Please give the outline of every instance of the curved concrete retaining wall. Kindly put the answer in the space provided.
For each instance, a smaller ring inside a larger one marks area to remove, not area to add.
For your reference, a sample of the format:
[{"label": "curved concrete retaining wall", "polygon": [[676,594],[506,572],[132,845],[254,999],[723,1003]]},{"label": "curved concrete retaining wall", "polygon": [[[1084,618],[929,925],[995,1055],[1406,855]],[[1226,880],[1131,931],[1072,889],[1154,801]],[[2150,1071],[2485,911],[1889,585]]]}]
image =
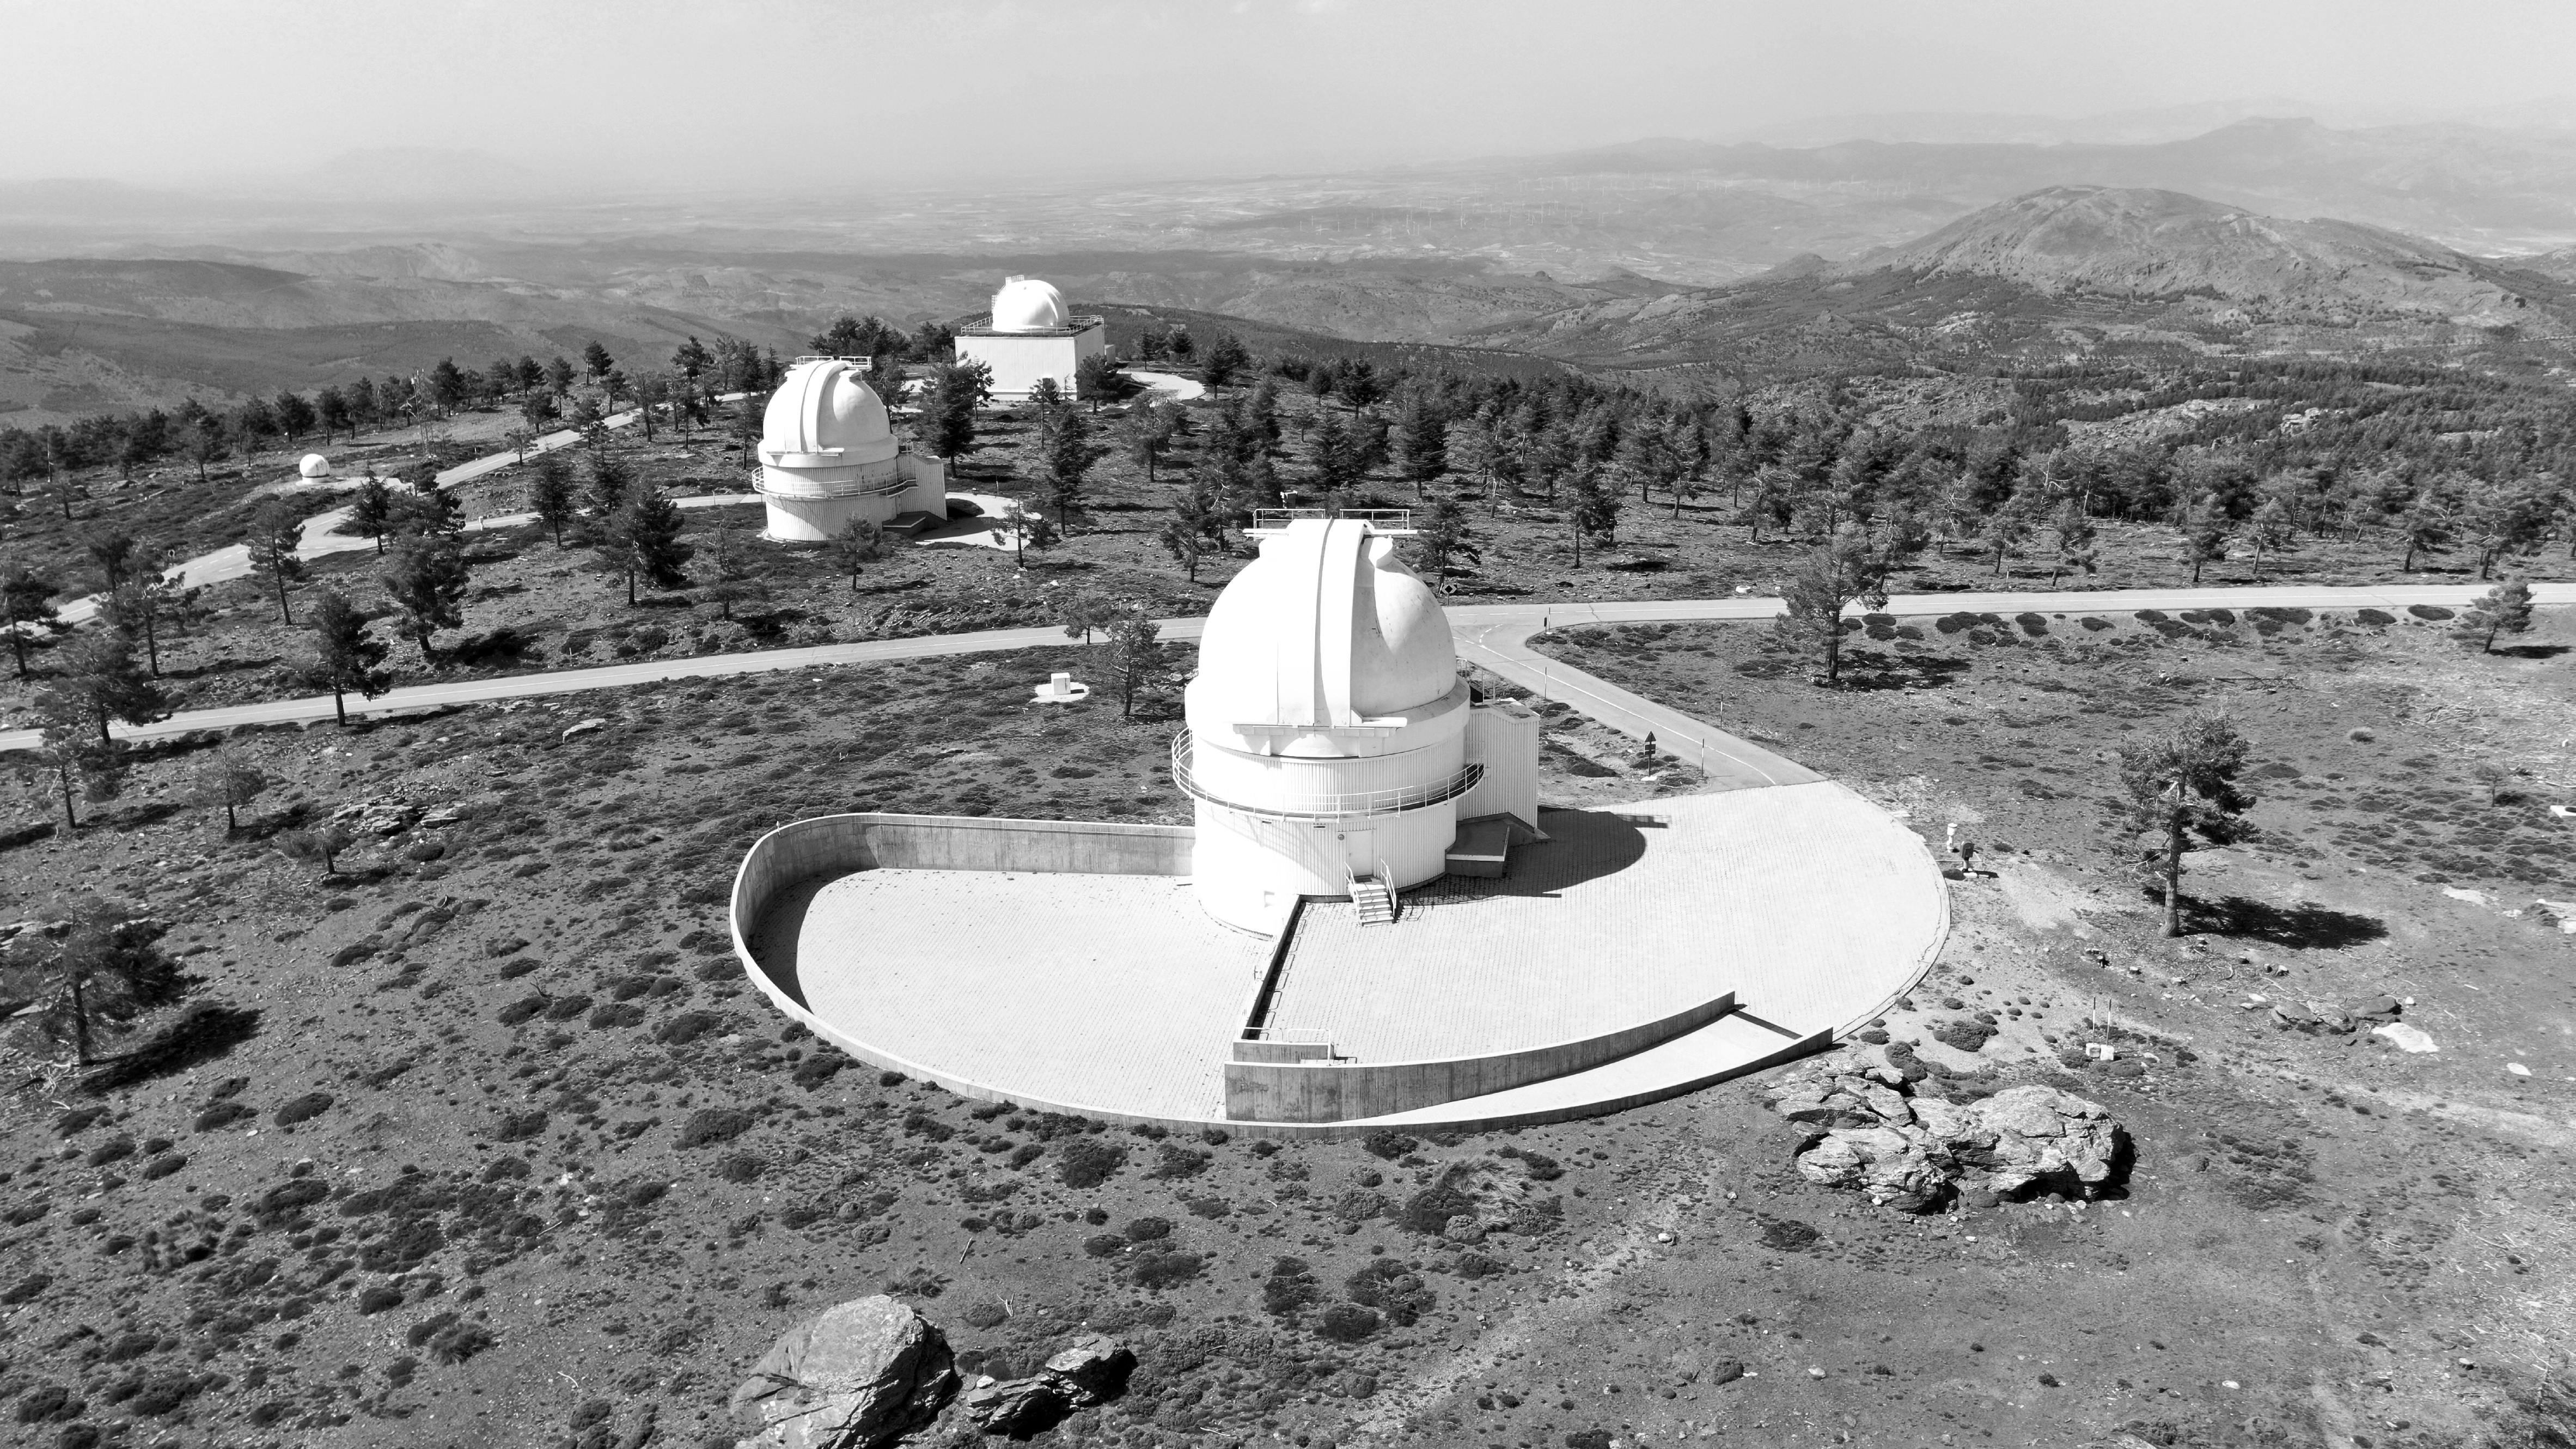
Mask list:
[{"label": "curved concrete retaining wall", "polygon": [[893,868],[1185,876],[1190,873],[1194,832],[1187,827],[1126,825],[1112,823],[866,813],[817,817],[781,826],[756,842],[739,869],[733,901],[738,940],[782,887],[814,876],[874,868]]},{"label": "curved concrete retaining wall", "polygon": [[[1480,1057],[1388,1063],[1262,1060],[1232,1060],[1224,1066],[1225,1104],[1229,1120],[1268,1123],[1327,1123],[1407,1112],[1565,1076],[1630,1055],[1699,1028],[1736,1009],[1733,992],[1659,1019],[1594,1037]],[[1237,1057],[1257,1044],[1238,1042]]]}]

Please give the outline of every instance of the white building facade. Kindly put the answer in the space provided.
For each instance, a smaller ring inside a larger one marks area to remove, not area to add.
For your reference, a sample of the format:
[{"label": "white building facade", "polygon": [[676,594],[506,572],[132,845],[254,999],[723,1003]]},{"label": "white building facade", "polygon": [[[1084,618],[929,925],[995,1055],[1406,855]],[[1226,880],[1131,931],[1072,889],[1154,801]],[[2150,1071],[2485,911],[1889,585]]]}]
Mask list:
[{"label": "white building facade", "polygon": [[867,364],[849,359],[816,358],[797,361],[771,397],[765,411],[757,487],[767,506],[766,536],[781,542],[820,542],[840,534],[853,518],[864,518],[896,532],[946,519],[946,464],[899,448],[883,403],[866,379]]},{"label": "white building facade", "polygon": [[958,360],[981,362],[990,369],[996,400],[1025,400],[1043,378],[1052,378],[1067,397],[1077,396],[1079,370],[1084,360],[1107,351],[1103,318],[1074,316],[1059,290],[1044,281],[1013,275],[995,295],[989,316],[960,329],[955,343]]},{"label": "white building facade", "polygon": [[1174,779],[1194,800],[1193,888],[1205,910],[1229,925],[1261,933],[1275,930],[1284,909],[1296,898],[1385,896],[1447,874],[1462,822],[1502,816],[1535,835],[1537,721],[1517,706],[1476,706],[1458,668],[1449,625],[1434,593],[1394,556],[1395,543],[1409,532],[1400,515],[1264,518],[1259,557],[1228,584],[1211,611],[1201,640],[1199,671],[1184,695],[1188,728],[1174,743]]}]

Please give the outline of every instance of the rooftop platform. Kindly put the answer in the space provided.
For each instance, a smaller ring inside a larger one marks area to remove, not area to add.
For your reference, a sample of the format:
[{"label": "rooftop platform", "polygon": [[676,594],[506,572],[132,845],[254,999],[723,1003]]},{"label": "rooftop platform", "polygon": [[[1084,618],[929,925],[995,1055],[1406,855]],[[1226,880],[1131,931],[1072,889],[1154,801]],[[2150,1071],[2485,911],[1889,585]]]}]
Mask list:
[{"label": "rooftop platform", "polygon": [[[1917,980],[1948,928],[1943,883],[1913,833],[1837,784],[1822,783],[1671,798],[1608,810],[1543,812],[1551,842],[1514,848],[1503,879],[1454,878],[1407,895],[1397,924],[1362,927],[1348,902],[1310,901],[1284,948],[1263,1021],[1363,1064],[1408,1063],[1538,1049],[1684,1016],[1692,1023],[1643,1047],[1565,1075],[1417,1109],[1326,1123],[1228,1120],[1223,1074],[1271,959],[1273,943],[1216,925],[1190,895],[1184,869],[1181,841],[1102,837],[1138,854],[1111,875],[1064,869],[918,869],[889,855],[865,868],[829,868],[822,853],[772,872],[777,885],[737,891],[738,924],[757,985],[851,1053],[975,1096],[1117,1119],[1339,1136],[1384,1125],[1485,1125],[1579,1117],[1678,1093],[1797,1054],[1876,1015]],[[1691,1012],[1731,993],[1736,1009],[1708,1018]]]}]

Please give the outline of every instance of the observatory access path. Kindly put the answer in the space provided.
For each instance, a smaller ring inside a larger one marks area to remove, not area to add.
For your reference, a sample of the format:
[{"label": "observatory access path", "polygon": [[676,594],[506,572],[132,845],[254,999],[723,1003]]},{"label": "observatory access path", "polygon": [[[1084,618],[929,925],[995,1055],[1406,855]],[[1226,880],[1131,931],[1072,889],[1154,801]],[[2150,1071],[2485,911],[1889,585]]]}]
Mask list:
[{"label": "observatory access path", "polygon": [[[1544,655],[1529,645],[1530,638],[1549,629],[1626,623],[1765,620],[1782,610],[1777,598],[1742,598],[1535,605],[1470,605],[1447,609],[1460,657],[1638,739],[1651,732],[1681,758],[1706,770],[1714,785],[1756,786],[1818,776],[1777,755]],[[348,700],[350,714],[385,716],[491,701],[630,687],[657,682],[1060,646],[1067,641],[1061,628],[1042,626],[701,656],[407,686],[369,700]],[[2035,593],[1962,593],[1892,597],[1886,613],[1918,618],[1960,611],[2085,612],[2273,607],[2401,609],[2413,604],[2460,607],[2487,591],[2477,584],[2383,587],[2292,586]],[[332,697],[319,695],[184,712],[144,726],[114,726],[116,736],[141,741],[252,724],[307,724],[335,718]],[[2576,583],[2535,583],[2534,600],[2544,606],[2576,605]],[[1205,620],[1195,617],[1161,620],[1167,641],[1195,643]],[[0,751],[35,747],[36,730],[0,730]],[[679,500],[684,507],[753,500],[756,495]],[[346,547],[371,547],[367,539],[352,539]]]}]

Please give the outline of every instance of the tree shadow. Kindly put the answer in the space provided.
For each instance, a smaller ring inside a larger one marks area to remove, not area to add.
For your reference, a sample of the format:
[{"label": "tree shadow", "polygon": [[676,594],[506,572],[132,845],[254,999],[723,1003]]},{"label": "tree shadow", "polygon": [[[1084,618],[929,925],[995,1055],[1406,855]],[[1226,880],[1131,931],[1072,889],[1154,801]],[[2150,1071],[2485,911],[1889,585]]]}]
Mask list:
[{"label": "tree shadow", "polygon": [[160,677],[167,680],[192,680],[268,669],[280,663],[282,656],[269,656],[261,658],[237,658],[225,656],[183,668],[165,668]]},{"label": "tree shadow", "polygon": [[468,667],[506,667],[526,663],[537,648],[535,636],[514,626],[505,625],[480,635],[470,637],[444,651],[447,662]]},{"label": "tree shadow", "polygon": [[1842,687],[1848,690],[1923,689],[1940,687],[1971,671],[1972,661],[1967,658],[1928,653],[1914,657],[1846,647],[1843,654]]},{"label": "tree shadow", "polygon": [[2385,939],[2389,933],[2380,919],[2303,902],[2284,907],[2235,895],[2211,901],[2187,896],[2182,907],[2187,931],[2254,940],[2293,949],[2337,949]]},{"label": "tree shadow", "polygon": [[2575,646],[2556,644],[2523,644],[2496,648],[2491,651],[2496,656],[2523,659],[2546,659],[2569,653]]},{"label": "tree shadow", "polygon": [[223,1055],[258,1034],[261,1011],[209,1002],[190,1008],[186,1013],[82,1081],[80,1090],[89,1095],[104,1095],[183,1070]]}]

